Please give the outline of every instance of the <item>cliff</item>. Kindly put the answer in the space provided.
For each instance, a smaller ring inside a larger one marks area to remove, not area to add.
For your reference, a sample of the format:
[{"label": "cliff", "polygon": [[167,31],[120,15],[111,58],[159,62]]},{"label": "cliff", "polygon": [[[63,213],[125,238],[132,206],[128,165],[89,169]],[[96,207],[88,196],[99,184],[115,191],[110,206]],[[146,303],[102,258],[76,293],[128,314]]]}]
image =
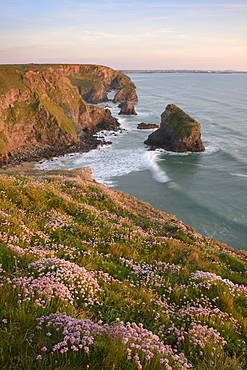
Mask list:
[{"label": "cliff", "polygon": [[120,89],[127,84],[135,90],[135,86],[128,77],[108,67],[88,65],[19,65],[0,69],[0,165],[25,159],[35,158],[39,156],[53,156],[76,150],[87,150],[98,145],[98,141],[91,134],[103,128],[117,129],[118,121],[112,117],[109,110],[90,105],[87,103],[98,103],[107,100],[107,92],[113,89]]},{"label": "cliff", "polygon": [[135,87],[134,87],[128,83],[129,84],[124,85],[116,94],[113,100],[114,103],[123,103],[127,101],[133,102],[137,102],[138,101],[138,97],[136,92]]},{"label": "cliff", "polygon": [[129,101],[124,101],[126,102],[123,102],[119,104],[119,108],[121,108],[120,112],[117,114],[122,115],[137,115],[137,113],[136,113],[134,104]]},{"label": "cliff", "polygon": [[169,104],[164,111],[161,116],[161,121],[160,126],[157,130],[150,134],[144,144],[150,145],[154,147],[163,148],[168,151],[181,152],[191,151],[193,152],[202,151],[205,149],[202,142],[201,137],[201,129],[200,124],[181,109],[173,104]]},{"label": "cliff", "polygon": [[90,169],[69,171],[39,171],[15,172],[10,170],[0,172],[0,368],[11,370],[69,369],[74,370],[82,369],[177,370],[243,370],[247,368],[246,340],[247,332],[247,252],[233,249],[212,239],[206,238],[173,216],[153,208],[148,204],[126,194],[109,189],[95,182],[90,175]]}]

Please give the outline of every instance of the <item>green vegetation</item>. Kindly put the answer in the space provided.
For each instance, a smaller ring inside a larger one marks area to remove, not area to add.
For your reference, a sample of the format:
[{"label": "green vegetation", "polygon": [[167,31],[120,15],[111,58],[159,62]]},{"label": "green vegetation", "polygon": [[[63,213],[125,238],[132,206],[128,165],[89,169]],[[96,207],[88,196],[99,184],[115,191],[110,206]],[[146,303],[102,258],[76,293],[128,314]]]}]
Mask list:
[{"label": "green vegetation", "polygon": [[5,69],[12,70],[10,69],[14,70],[23,71],[25,70],[25,65],[23,64],[5,64],[7,65],[0,64],[0,69]]},{"label": "green vegetation", "polygon": [[1,155],[4,151],[6,146],[6,143],[7,139],[5,134],[3,133],[5,132],[0,131],[0,153]]},{"label": "green vegetation", "polygon": [[120,72],[119,71],[119,75],[125,82],[126,80],[126,84],[129,84],[131,82],[132,83],[131,79],[126,75]]},{"label": "green vegetation", "polygon": [[23,91],[27,90],[27,86],[25,85],[23,81],[22,76],[18,71],[10,69],[11,70],[0,69],[0,95],[2,95],[6,93],[11,89],[18,89],[22,91]]},{"label": "green vegetation", "polygon": [[81,93],[85,94],[91,90],[97,91],[103,88],[103,85],[101,81],[96,81],[88,78],[88,75],[84,74],[86,75],[77,76],[77,77],[72,76],[68,76],[68,77],[73,85],[78,87],[80,92]]},{"label": "green vegetation", "polygon": [[61,129],[65,132],[71,134],[75,133],[75,127],[73,122],[65,113],[63,107],[60,106],[45,99],[41,99],[40,102],[49,113],[54,117],[55,117],[60,125]]},{"label": "green vegetation", "polygon": [[134,90],[134,88],[128,84],[127,84],[125,85],[124,85],[122,89],[124,90],[122,91],[130,91]]},{"label": "green vegetation", "polygon": [[194,130],[196,126],[195,124],[187,114],[177,107],[176,108],[174,112],[170,114],[170,117],[172,125],[172,129],[174,133],[178,136],[182,137],[186,135],[186,136],[190,136],[192,132],[193,128]]},{"label": "green vegetation", "polygon": [[35,115],[38,104],[38,102],[33,99],[32,100],[31,104],[23,103],[17,103],[6,110],[6,122],[9,126],[13,126],[21,121],[25,124],[24,125],[29,123]]},{"label": "green vegetation", "polygon": [[120,94],[126,94],[130,93],[134,90],[135,90],[133,87],[128,84],[125,85],[121,88],[117,94],[117,95]]},{"label": "green vegetation", "polygon": [[85,171],[29,171],[18,173],[8,170],[0,174],[0,368],[5,370],[66,369],[131,369],[157,370],[161,369],[232,370],[246,369],[247,291],[246,252],[235,250],[214,240],[203,237],[177,219],[129,196],[107,188],[89,179]]}]

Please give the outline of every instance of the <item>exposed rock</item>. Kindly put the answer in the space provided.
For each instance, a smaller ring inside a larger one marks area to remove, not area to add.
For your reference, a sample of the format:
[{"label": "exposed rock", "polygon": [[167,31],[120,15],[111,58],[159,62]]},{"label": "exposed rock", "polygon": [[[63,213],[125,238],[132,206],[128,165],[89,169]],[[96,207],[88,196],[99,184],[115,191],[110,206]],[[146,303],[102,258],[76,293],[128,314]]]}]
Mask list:
[{"label": "exposed rock", "polygon": [[139,123],[137,127],[139,129],[152,129],[157,128],[160,126],[156,124],[147,124],[143,122],[141,123]]},{"label": "exposed rock", "polygon": [[105,66],[95,65],[49,65],[48,69],[57,72],[69,78],[72,84],[77,87],[79,92],[82,97],[87,103],[94,104],[100,103],[109,100],[107,96],[107,92],[118,89],[116,90],[122,89],[126,85],[135,91],[136,87],[135,85],[128,76],[111,68]]},{"label": "exposed rock", "polygon": [[137,102],[138,100],[137,94],[135,89],[132,85],[126,84],[117,92],[113,100],[114,103],[121,103],[127,101],[133,102]]},{"label": "exposed rock", "polygon": [[122,103],[117,107],[121,108],[121,112],[120,110],[119,115],[137,115],[136,110],[135,112],[135,108],[133,104],[134,103],[128,102],[130,101],[126,101]]},{"label": "exposed rock", "polygon": [[[70,79],[71,83],[75,87],[82,97],[87,103],[97,104],[108,100],[107,93],[112,90],[121,90],[125,85],[129,85],[126,90],[133,89],[135,92],[135,85],[131,79],[126,75],[109,67],[97,65],[79,64],[74,65],[52,64],[30,64],[17,65],[22,72],[32,71],[34,72],[43,71],[48,71],[57,73]],[[10,75],[12,72],[12,68],[7,71]],[[131,99],[126,99],[131,101]]]},{"label": "exposed rock", "polygon": [[110,110],[88,105],[82,98],[69,79],[57,68],[47,68],[39,71],[30,70],[23,72],[15,70],[6,70],[0,69],[0,78],[1,82],[0,91],[0,166],[9,163],[19,163],[24,160],[41,159],[42,156],[50,157],[75,151],[87,151],[98,146],[100,141],[92,134],[102,129],[117,130],[119,122],[112,116]]},{"label": "exposed rock", "polygon": [[192,118],[182,110],[174,104],[171,104],[166,107],[166,110],[162,113],[161,118],[161,123],[159,129],[149,135],[148,139],[144,143],[156,148],[163,148],[166,150],[177,152],[184,152],[191,151],[193,152],[202,151],[205,149],[202,142],[201,138],[200,125],[196,120]]}]

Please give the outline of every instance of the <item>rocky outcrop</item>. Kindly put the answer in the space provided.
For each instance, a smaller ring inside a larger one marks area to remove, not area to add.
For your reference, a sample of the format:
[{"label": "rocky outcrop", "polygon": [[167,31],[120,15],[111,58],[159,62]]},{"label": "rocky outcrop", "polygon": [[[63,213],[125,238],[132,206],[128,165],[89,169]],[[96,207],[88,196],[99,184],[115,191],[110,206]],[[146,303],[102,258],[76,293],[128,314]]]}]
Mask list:
[{"label": "rocky outcrop", "polygon": [[128,87],[122,90],[122,96],[126,95],[126,100],[135,101],[128,98],[130,94],[129,89],[133,90],[132,94],[134,94],[136,89],[135,85],[128,76],[109,67],[97,65],[76,65],[44,64],[40,65],[34,64],[29,64],[25,65],[20,65],[20,69],[26,72],[29,71],[46,71],[55,72],[61,75],[69,78],[73,86],[75,86],[82,98],[89,104],[97,104],[108,100],[107,93],[113,90],[120,90],[126,86]]},{"label": "rocky outcrop", "polygon": [[130,101],[126,101],[122,103],[119,106],[119,108],[121,108],[120,112],[117,114],[122,115],[137,115],[136,110],[135,112],[135,108],[133,104],[134,103],[128,102]]},{"label": "rocky outcrop", "polygon": [[162,113],[161,118],[161,123],[159,129],[149,135],[148,139],[144,143],[155,148],[163,148],[166,150],[177,152],[185,152],[189,151],[196,152],[205,150],[201,139],[201,135],[200,124],[196,120],[192,118],[182,110],[174,104],[171,104],[166,107],[166,110]]},{"label": "rocky outcrop", "polygon": [[117,92],[113,100],[114,103],[122,103],[126,101],[135,102],[139,101],[138,100],[137,94],[135,89],[132,85],[126,84]]},{"label": "rocky outcrop", "polygon": [[[99,140],[93,137],[94,133],[102,129],[117,129],[119,125],[118,121],[112,117],[109,109],[88,105],[82,97],[78,89],[65,74],[74,73],[80,73],[80,66],[64,66],[40,68],[42,70],[35,70],[34,65],[26,71],[8,70],[0,69],[0,165],[16,162],[23,160],[38,159],[42,156],[54,156],[73,151],[82,151],[97,147]],[[107,76],[107,81],[114,81],[113,84],[117,84],[116,79],[117,73]],[[124,79],[119,77],[118,83]],[[99,71],[95,67],[94,72]]]},{"label": "rocky outcrop", "polygon": [[137,127],[139,129],[152,129],[157,128],[160,126],[156,124],[147,124],[143,122],[141,123],[139,123]]}]

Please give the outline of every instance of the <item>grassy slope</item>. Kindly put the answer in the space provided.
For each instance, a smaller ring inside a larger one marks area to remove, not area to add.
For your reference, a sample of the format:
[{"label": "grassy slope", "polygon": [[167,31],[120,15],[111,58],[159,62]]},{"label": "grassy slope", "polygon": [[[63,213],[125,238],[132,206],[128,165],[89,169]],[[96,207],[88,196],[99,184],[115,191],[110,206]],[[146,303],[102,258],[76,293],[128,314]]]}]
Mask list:
[{"label": "grassy slope", "polygon": [[213,240],[204,238],[175,218],[129,196],[109,189],[88,179],[86,175],[79,171],[28,172],[12,173],[8,171],[0,175],[0,307],[0,369],[7,369],[153,369],[188,369],[192,363],[193,369],[246,369],[247,293],[246,253],[232,249]]},{"label": "grassy slope", "polygon": [[[90,65],[81,65],[86,67],[84,73],[77,75],[71,76],[71,82],[76,86],[83,88],[89,88],[91,83],[91,87],[97,88],[100,81],[104,80],[104,74],[101,70],[101,67],[105,68],[104,66]],[[0,71],[4,69],[10,70],[15,70],[23,72],[31,71],[43,71],[50,67],[60,69],[60,65],[66,66],[70,66],[70,64],[34,64],[14,64],[0,65]],[[118,71],[118,76],[127,84],[132,82],[130,78],[126,75]],[[91,81],[86,81],[89,80]]]},{"label": "grassy slope", "polygon": [[10,89],[14,88],[23,91],[27,89],[27,86],[23,83],[22,76],[20,73],[15,70],[10,70],[0,69],[0,95],[7,93]]}]

